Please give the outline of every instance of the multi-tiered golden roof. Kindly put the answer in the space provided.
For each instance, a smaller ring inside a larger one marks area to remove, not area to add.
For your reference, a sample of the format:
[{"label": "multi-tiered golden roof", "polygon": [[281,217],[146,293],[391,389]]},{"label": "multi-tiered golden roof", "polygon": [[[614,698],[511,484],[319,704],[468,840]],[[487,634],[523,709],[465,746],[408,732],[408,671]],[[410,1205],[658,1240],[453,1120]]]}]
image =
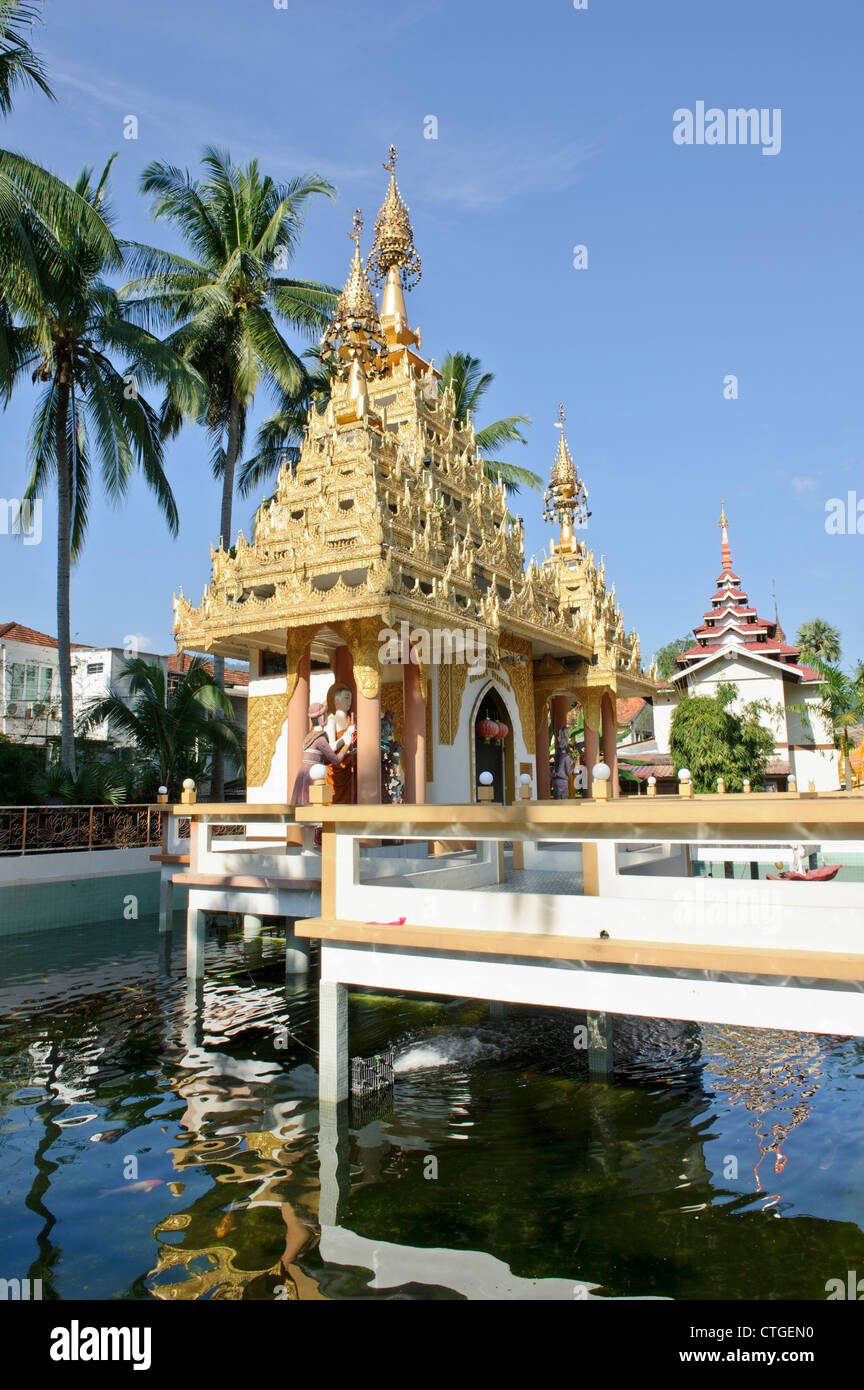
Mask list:
[{"label": "multi-tiered golden roof", "polygon": [[527,713],[551,661],[578,681],[627,695],[650,693],[654,684],[640,669],[638,637],[624,632],[621,613],[592,554],[573,537],[587,500],[564,438],[563,421],[546,514],[562,521],[562,541],[544,563],[525,563],[523,523],[509,516],[505,486],[487,479],[471,421],[458,422],[452,388],[442,389],[441,374],[420,353],[420,334],[409,327],[403,289],[420,275],[411,224],[395,180],[395,151],[391,150],[389,191],[379,215],[369,263],[386,286],[379,316],[360,255],[358,219],[351,272],[324,343],[339,363],[326,410],[310,409],[297,468],[282,465],[273,502],[258,514],[252,544],[241,533],[233,549],[212,553],[212,578],[197,608],[180,595],[175,601],[175,632],[178,646],[242,659],[259,650],[286,653],[290,690],[299,655],[311,641],[313,657],[326,658],[336,642],[350,644],[358,689],[371,696],[380,688],[379,631],[404,619],[413,627],[483,629],[492,660],[510,662]]}]

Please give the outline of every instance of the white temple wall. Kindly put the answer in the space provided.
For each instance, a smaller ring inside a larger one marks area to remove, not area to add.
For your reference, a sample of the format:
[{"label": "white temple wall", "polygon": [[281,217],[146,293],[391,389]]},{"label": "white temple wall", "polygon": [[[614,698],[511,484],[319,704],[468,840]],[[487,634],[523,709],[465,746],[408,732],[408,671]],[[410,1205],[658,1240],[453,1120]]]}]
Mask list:
[{"label": "white temple wall", "polygon": [[520,763],[530,764],[534,784],[533,793],[536,798],[536,772],[533,747],[528,748],[522,728],[518,704],[514,693],[505,681],[493,676],[487,676],[480,680],[469,680],[463,693],[457,731],[452,746],[437,743],[437,690],[433,705],[433,736],[436,740],[434,751],[434,780],[427,785],[427,801],[437,804],[452,802],[459,804],[476,801],[476,771],[474,765],[474,727],[477,708],[482,697],[490,687],[494,688],[506,707],[513,740],[515,791],[518,786]]}]

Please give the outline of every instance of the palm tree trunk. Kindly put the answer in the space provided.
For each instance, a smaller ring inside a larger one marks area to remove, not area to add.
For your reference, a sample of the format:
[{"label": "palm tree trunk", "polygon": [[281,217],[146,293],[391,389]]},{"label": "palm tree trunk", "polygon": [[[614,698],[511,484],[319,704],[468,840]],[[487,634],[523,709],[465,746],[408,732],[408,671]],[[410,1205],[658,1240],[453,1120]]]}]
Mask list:
[{"label": "palm tree trunk", "polygon": [[[227,552],[231,544],[234,483],[238,450],[240,415],[240,400],[232,391],[230,406],[228,436],[224,470],[221,509],[221,544]],[[224,800],[224,755],[218,748],[214,752],[212,762],[210,800],[219,802]],[[214,656],[214,678],[221,691],[225,686],[225,666],[224,657]]]},{"label": "palm tree trunk", "polygon": [[65,364],[61,369],[57,385],[56,446],[58,474],[57,579],[56,585],[58,662],[61,704],[61,756],[63,768],[75,776],[74,714],[72,688],[70,620],[71,484],[67,443],[67,432],[70,391]]}]

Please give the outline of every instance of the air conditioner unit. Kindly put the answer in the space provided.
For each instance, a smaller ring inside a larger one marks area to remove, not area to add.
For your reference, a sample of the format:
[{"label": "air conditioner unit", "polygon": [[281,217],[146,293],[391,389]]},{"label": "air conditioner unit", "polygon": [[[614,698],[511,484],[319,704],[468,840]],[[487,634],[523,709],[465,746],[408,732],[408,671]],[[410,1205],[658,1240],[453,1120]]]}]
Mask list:
[{"label": "air conditioner unit", "polygon": [[44,703],[34,703],[31,707],[32,714],[36,717],[41,717],[46,714],[47,708]]},{"label": "air conditioner unit", "polygon": [[22,707],[16,702],[9,702],[6,707],[6,714],[10,717],[18,717],[22,710]]}]

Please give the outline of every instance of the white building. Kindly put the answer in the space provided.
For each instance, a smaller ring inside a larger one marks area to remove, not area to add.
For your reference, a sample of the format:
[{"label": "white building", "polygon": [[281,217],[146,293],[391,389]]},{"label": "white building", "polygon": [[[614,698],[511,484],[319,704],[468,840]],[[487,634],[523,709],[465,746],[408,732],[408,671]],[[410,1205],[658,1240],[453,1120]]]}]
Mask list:
[{"label": "white building", "polygon": [[[60,737],[60,694],[57,640],[14,621],[0,624],[0,733],[13,741],[43,745]],[[91,702],[106,697],[112,689],[126,699],[129,679],[122,674],[129,650],[121,647],[98,648],[74,643],[71,651],[73,702],[76,725]],[[230,667],[225,671],[226,689],[232,706],[233,718],[245,732],[248,700],[248,672]],[[169,656],[142,652],[138,654],[167,673],[169,696],[173,685],[191,665],[192,657],[186,654]],[[131,741],[124,731],[107,720],[89,731],[88,739],[119,749],[127,748]],[[229,781],[241,775],[242,769],[228,765],[225,776]]]},{"label": "white building", "polygon": [[800,650],[788,644],[775,612],[774,620],[763,620],[749,603],[739,577],[733,573],[725,510],[721,516],[722,546],[722,570],[709,609],[694,632],[695,644],[678,654],[678,669],[653,698],[653,741],[639,743],[631,755],[622,744],[620,758],[639,777],[657,776],[659,790],[672,789],[662,784],[674,779],[669,742],[673,714],[681,695],[714,697],[720,684],[733,683],[738,691],[735,709],[763,701],[769,708],[759,719],[774,735],[774,757],[769,761],[765,785],[768,790],[785,790],[790,776],[796,777],[798,789],[805,792],[812,781],[817,790],[836,790],[840,784],[839,762],[830,723],[820,710],[821,678],[818,672],[800,662]]}]

